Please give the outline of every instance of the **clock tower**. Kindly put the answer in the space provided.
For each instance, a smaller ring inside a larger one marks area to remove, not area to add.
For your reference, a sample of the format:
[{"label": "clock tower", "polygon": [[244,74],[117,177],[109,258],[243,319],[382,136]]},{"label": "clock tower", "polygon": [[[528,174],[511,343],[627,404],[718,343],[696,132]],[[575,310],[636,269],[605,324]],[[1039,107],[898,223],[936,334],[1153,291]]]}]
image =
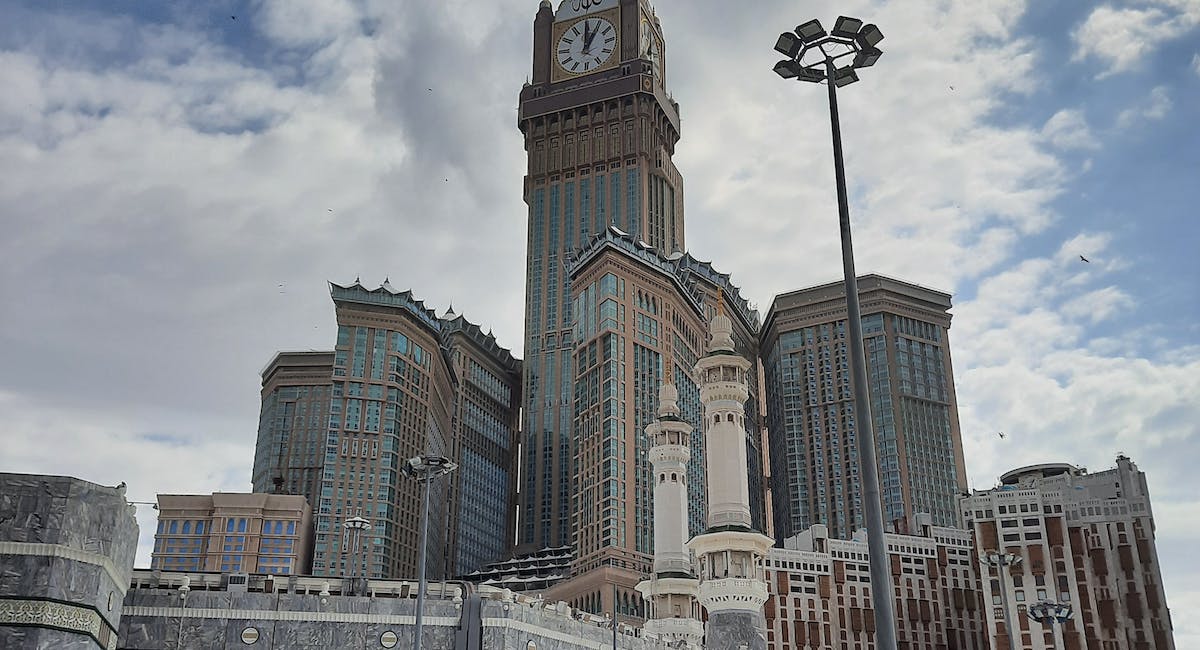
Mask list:
[{"label": "clock tower", "polygon": [[665,46],[658,18],[649,0],[562,0],[555,9],[550,0],[542,0],[534,22],[532,79],[521,89],[518,121],[528,156],[523,195],[528,207],[527,278],[525,309],[524,416],[521,448],[517,553],[573,545],[572,510],[575,443],[572,431],[574,386],[571,300],[568,270],[575,252],[612,226],[668,255],[684,250],[682,179],[672,160],[680,125],[678,106],[666,90]]}]

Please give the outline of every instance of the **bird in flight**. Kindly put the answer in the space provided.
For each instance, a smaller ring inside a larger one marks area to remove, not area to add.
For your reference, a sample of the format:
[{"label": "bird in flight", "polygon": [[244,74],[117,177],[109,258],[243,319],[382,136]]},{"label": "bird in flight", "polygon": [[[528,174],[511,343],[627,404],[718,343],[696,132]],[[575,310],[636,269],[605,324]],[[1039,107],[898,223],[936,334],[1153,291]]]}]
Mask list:
[{"label": "bird in flight", "polygon": [[1002,431],[998,433],[998,435],[1001,439],[1005,439],[1006,438],[1006,434]]},{"label": "bird in flight", "polygon": [[1079,259],[1083,262],[1088,263],[1091,261],[1082,255],[1079,255]]},{"label": "bird in flight", "polygon": [[234,15],[232,15],[230,16],[231,20],[236,20],[236,16]]}]

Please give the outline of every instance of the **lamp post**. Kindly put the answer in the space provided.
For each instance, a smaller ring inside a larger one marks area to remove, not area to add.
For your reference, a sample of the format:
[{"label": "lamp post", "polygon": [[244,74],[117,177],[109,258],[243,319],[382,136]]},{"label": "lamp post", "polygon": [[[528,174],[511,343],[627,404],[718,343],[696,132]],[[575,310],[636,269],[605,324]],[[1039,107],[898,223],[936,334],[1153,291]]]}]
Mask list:
[{"label": "lamp post", "polygon": [[855,419],[864,515],[868,538],[871,595],[876,624],[876,649],[896,650],[896,630],[891,579],[885,538],[873,426],[869,397],[857,280],[854,261],[836,89],[858,80],[856,70],[874,65],[882,53],[876,46],[884,38],[879,28],[855,18],[840,16],[829,33],[815,19],[798,26],[795,31],[780,34],[774,49],[788,58],[775,64],[774,71],[783,78],[814,83],[827,82],[839,217],[855,410]]},{"label": "lamp post", "polygon": [[1030,606],[1027,611],[1028,618],[1043,624],[1049,623],[1052,628],[1055,641],[1054,650],[1061,650],[1065,649],[1063,625],[1072,618],[1073,610],[1071,603],[1059,603],[1044,601]]},{"label": "lamp post", "polygon": [[990,550],[982,557],[983,561],[991,567],[996,568],[998,573],[1001,587],[1001,602],[1009,650],[1016,650],[1015,638],[1008,601],[1008,583],[1006,574],[1009,567],[1020,565],[1021,556],[996,550]]},{"label": "lamp post", "polygon": [[423,503],[418,566],[419,580],[415,619],[414,650],[421,650],[424,596],[426,588],[426,551],[430,502],[430,484],[433,479],[446,475],[457,468],[457,464],[444,456],[434,455],[423,455],[408,459],[403,469],[405,474],[423,484]]},{"label": "lamp post", "polygon": [[372,527],[368,520],[360,516],[356,516],[346,520],[343,524],[344,529],[346,530],[348,539],[351,540],[350,546],[352,550],[349,554],[349,559],[353,564],[347,576],[353,578],[355,575],[355,570],[361,565],[363,558],[360,554],[357,558],[355,554],[361,551],[361,540],[364,533],[370,531]]}]

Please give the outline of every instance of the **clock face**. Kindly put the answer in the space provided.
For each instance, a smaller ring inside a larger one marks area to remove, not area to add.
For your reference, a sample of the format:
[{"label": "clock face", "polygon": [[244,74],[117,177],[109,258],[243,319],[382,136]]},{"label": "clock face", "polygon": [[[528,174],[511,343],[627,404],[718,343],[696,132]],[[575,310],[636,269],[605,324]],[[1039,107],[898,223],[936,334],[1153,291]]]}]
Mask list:
[{"label": "clock face", "polygon": [[556,61],[564,71],[575,74],[582,74],[595,70],[604,64],[614,53],[617,43],[617,30],[611,22],[603,18],[591,17],[582,19],[564,31],[558,42],[556,50]]}]

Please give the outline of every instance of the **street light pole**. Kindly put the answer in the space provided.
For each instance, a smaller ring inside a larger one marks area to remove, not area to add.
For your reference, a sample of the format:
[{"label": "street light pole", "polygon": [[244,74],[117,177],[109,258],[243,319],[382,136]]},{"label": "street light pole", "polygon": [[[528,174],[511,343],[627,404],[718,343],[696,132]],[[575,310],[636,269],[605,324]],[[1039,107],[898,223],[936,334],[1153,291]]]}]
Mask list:
[{"label": "street light pole", "polygon": [[881,620],[886,624],[876,626],[876,640],[878,648],[895,648],[894,605],[883,520],[877,461],[862,330],[860,304],[853,251],[836,91],[834,59],[827,58],[828,88],[844,276],[851,361],[853,367],[852,378],[859,461],[859,475],[862,483],[864,514],[867,529],[869,566],[872,592],[872,603],[877,622]]},{"label": "street light pole", "polygon": [[1033,620],[1043,624],[1050,623],[1055,642],[1054,650],[1064,650],[1065,646],[1063,625],[1073,616],[1073,606],[1069,603],[1057,603],[1049,601],[1044,601],[1035,604],[1028,608],[1027,615]]},{"label": "street light pole", "polygon": [[426,571],[426,553],[430,504],[430,484],[434,478],[446,475],[457,468],[456,464],[444,456],[424,455],[409,459],[404,466],[404,473],[423,484],[423,497],[422,520],[420,532],[420,544],[418,556],[418,588],[415,617],[414,650],[421,650],[422,642],[424,598],[427,584]]},{"label": "street light pole", "polygon": [[1001,589],[1001,602],[1009,650],[1016,650],[1016,643],[1008,600],[1009,588],[1006,574],[1008,567],[1015,566],[1021,563],[1022,557],[1011,553],[992,550],[986,553],[983,559],[990,566],[998,570]]},{"label": "street light pole", "polygon": [[[775,70],[781,77],[817,83],[825,81],[828,92],[847,314],[860,479],[862,486],[863,514],[867,531],[871,594],[876,624],[875,643],[878,650],[895,650],[897,646],[893,594],[882,512],[882,505],[861,321],[861,313],[853,251],[836,88],[858,80],[855,70],[873,65],[882,53],[876,46],[884,37],[876,25],[863,25],[862,20],[841,16],[828,34],[817,20],[811,20],[780,36],[774,49],[790,58],[776,64]],[[852,63],[839,68],[836,60],[853,56]],[[805,63],[809,52],[819,53],[820,59]]]},{"label": "street light pole", "polygon": [[347,533],[347,540],[350,544],[349,560],[352,564],[348,572],[347,578],[355,578],[355,572],[363,561],[362,550],[362,537],[363,533],[371,530],[371,526],[370,521],[358,515],[347,520],[342,524]]}]

